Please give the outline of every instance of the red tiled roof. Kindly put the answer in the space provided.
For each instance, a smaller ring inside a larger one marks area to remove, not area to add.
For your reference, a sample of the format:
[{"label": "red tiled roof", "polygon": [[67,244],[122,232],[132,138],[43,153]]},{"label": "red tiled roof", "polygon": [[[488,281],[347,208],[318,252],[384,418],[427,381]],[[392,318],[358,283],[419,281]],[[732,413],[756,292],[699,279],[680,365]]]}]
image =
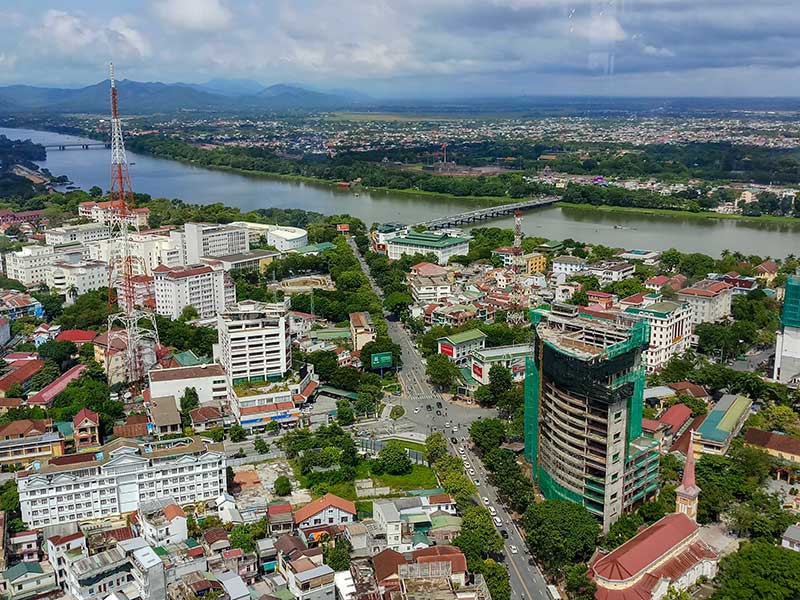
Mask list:
[{"label": "red tiled roof", "polygon": [[708,398],[709,396],[708,392],[700,385],[687,381],[682,381],[680,382],[665,384],[679,394],[685,394],[693,396],[695,398]]},{"label": "red tiled roof", "polygon": [[222,554],[223,558],[238,558],[243,556],[245,554],[241,548],[232,548],[223,551]]},{"label": "red tiled roof", "polygon": [[111,537],[119,541],[123,541],[131,539],[136,537],[130,526],[126,526],[120,528],[112,529],[105,532],[106,537]]},{"label": "red tiled roof", "polygon": [[56,341],[70,341],[76,343],[83,343],[92,342],[97,335],[97,331],[74,329],[69,330],[64,330],[56,336]]},{"label": "red tiled roof", "polygon": [[453,504],[453,499],[447,494],[434,494],[429,497],[429,502],[431,505],[436,504]]},{"label": "red tiled roof", "polygon": [[196,546],[196,547],[188,549],[187,553],[186,553],[188,557],[196,558],[205,554],[205,549],[201,546]]},{"label": "red tiled roof", "polygon": [[224,369],[217,363],[200,366],[195,366],[161,369],[157,369],[149,371],[148,375],[151,381],[158,381],[156,382],[183,380],[204,377],[221,377],[225,375]]},{"label": "red tiled roof", "polygon": [[744,438],[745,443],[762,448],[796,456],[800,456],[800,441],[796,438],[783,434],[761,430],[754,428],[749,428],[745,431]]},{"label": "red tiled roof", "polygon": [[620,303],[633,304],[642,304],[647,293],[638,293],[627,297],[621,300]]},{"label": "red tiled roof", "polygon": [[186,515],[182,508],[176,504],[172,503],[164,507],[163,512],[165,517],[170,521],[178,517],[186,517]]},{"label": "red tiled roof", "polygon": [[669,277],[662,275],[653,277],[647,279],[645,283],[652,285],[662,286],[666,284],[670,281]]},{"label": "red tiled roof", "polygon": [[222,418],[220,411],[217,408],[209,406],[202,406],[189,412],[192,423],[198,424],[218,420]]},{"label": "red tiled roof", "polygon": [[60,536],[56,535],[49,538],[48,539],[50,542],[57,546],[63,545],[72,541],[80,539],[85,537],[82,532],[77,532],[64,536]]},{"label": "red tiled roof", "polygon": [[9,439],[41,435],[47,431],[52,429],[52,419],[39,419],[35,420],[25,419],[20,419],[8,423],[4,425],[0,426],[0,439],[9,438]]},{"label": "red tiled roof", "polygon": [[220,541],[229,541],[227,533],[224,528],[218,527],[212,527],[204,532],[203,536],[206,542],[210,545]]},{"label": "red tiled roof", "polygon": [[684,513],[671,513],[645,529],[610,553],[598,559],[591,566],[592,575],[611,581],[625,581],[641,573],[651,565],[666,555],[682,542],[694,534],[699,526]]},{"label": "red tiled roof", "polygon": [[775,261],[771,260],[766,260],[756,267],[756,271],[760,273],[764,273],[773,274],[778,272],[779,266]]},{"label": "red tiled roof", "polygon": [[664,413],[658,420],[668,426],[672,429],[673,434],[677,433],[681,428],[691,417],[692,411],[688,406],[682,403],[677,403],[667,409]]},{"label": "red tiled roof", "polygon": [[400,565],[408,564],[408,562],[402,554],[391,549],[387,548],[372,557],[373,568],[376,580],[379,583],[391,576],[397,574]]},{"label": "red tiled roof", "polygon": [[39,360],[32,360],[30,361],[24,361],[20,362],[18,367],[14,368],[14,370],[0,378],[0,390],[5,392],[15,384],[22,384],[31,378],[42,369],[45,361]]},{"label": "red tiled roof", "polygon": [[281,514],[291,513],[292,508],[290,503],[286,502],[287,503],[280,503],[272,504],[268,505],[267,510],[268,515],[271,516]]},{"label": "red tiled roof", "polygon": [[352,501],[346,500],[328,492],[327,494],[296,511],[294,517],[296,523],[302,523],[314,515],[324,510],[330,506],[333,506],[344,512],[346,512],[352,515],[357,515],[355,505]]},{"label": "red tiled roof", "polygon": [[32,397],[28,399],[28,404],[40,404],[49,405],[58,394],[65,390],[69,383],[79,377],[87,367],[88,365],[80,364],[73,367],[48,385]]},{"label": "red tiled roof", "polygon": [[7,408],[14,408],[19,407],[23,404],[23,400],[20,398],[0,398],[0,407]]},{"label": "red tiled roof", "polygon": [[95,454],[91,452],[84,452],[86,453],[70,454],[50,458],[48,462],[53,465],[59,466],[63,466],[77,464],[85,462],[91,462],[95,460]]},{"label": "red tiled roof", "polygon": [[642,427],[644,431],[652,432],[656,432],[664,424],[659,421],[651,419],[643,418],[642,421]]},{"label": "red tiled roof", "polygon": [[451,572],[455,574],[467,572],[467,563],[465,555],[456,547],[448,545],[437,545],[427,548],[414,551],[411,553],[413,562],[420,563],[450,562],[451,566]]},{"label": "red tiled roof", "polygon": [[98,414],[93,411],[89,409],[84,407],[77,413],[73,419],[73,426],[77,428],[85,421],[89,421],[92,425],[99,425],[99,418]]},{"label": "red tiled roof", "polygon": [[699,415],[693,419],[691,424],[678,439],[674,442],[670,449],[671,452],[678,452],[686,456],[688,455],[690,438],[692,431],[696,431],[701,425],[707,416],[708,415]]}]

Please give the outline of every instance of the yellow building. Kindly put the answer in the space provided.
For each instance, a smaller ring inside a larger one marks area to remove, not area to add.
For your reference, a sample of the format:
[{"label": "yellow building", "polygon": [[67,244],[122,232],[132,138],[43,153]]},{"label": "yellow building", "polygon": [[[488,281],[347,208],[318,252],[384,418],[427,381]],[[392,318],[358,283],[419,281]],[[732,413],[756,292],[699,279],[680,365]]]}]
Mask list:
[{"label": "yellow building", "polygon": [[547,270],[547,259],[545,255],[534,251],[533,253],[522,255],[516,258],[515,262],[520,266],[524,273],[530,275],[538,273],[545,273]]}]

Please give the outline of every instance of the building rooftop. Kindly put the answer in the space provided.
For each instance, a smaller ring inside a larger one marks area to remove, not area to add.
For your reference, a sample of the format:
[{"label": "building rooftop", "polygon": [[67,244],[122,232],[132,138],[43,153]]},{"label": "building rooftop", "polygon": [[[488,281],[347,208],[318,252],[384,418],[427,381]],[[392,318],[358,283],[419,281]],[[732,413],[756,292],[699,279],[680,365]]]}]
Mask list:
[{"label": "building rooftop", "polygon": [[733,430],[752,404],[750,399],[744,396],[738,396],[731,394],[725,394],[709,413],[698,431],[703,439],[720,442],[724,442],[733,434]]},{"label": "building rooftop", "polygon": [[509,358],[523,356],[533,352],[529,344],[519,344],[517,345],[501,346],[490,348],[477,349],[472,351],[472,355],[477,358],[482,360],[493,359],[508,357]]},{"label": "building rooftop", "polygon": [[471,329],[459,333],[451,334],[440,339],[446,340],[455,345],[462,344],[488,337],[484,333],[477,329]]},{"label": "building rooftop", "polygon": [[443,249],[462,244],[468,243],[470,239],[445,234],[428,231],[424,232],[417,232],[412,230],[405,235],[390,240],[388,244],[401,245],[418,246],[433,249]]},{"label": "building rooftop", "polygon": [[794,456],[800,456],[800,440],[789,435],[752,428],[749,428],[745,431],[744,438],[745,443],[755,446]]},{"label": "building rooftop", "polygon": [[148,375],[151,381],[159,382],[183,380],[204,377],[224,377],[225,373],[223,367],[215,362],[211,364],[162,369],[156,369],[149,371]]}]

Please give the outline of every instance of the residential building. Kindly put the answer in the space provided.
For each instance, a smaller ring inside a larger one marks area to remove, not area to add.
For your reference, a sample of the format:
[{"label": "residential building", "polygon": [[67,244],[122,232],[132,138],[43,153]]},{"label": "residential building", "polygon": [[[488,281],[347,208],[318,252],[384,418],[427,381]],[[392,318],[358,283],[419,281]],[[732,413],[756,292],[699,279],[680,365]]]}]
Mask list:
[{"label": "residential building", "polygon": [[[131,267],[134,276],[151,276],[154,269],[161,265],[169,267],[177,267],[185,264],[182,245],[167,236],[150,233],[131,233],[128,237],[128,250],[132,258]],[[88,244],[89,257],[109,264],[119,262],[122,251],[122,240],[103,240]]]},{"label": "residential building", "polygon": [[26,600],[41,598],[53,597],[59,590],[53,568],[48,561],[42,562],[21,562],[5,570],[0,577],[0,595],[8,600]]},{"label": "residential building", "polygon": [[294,527],[294,519],[291,504],[287,502],[279,502],[267,505],[267,517],[269,522],[271,535],[278,536],[291,533]]},{"label": "residential building", "polygon": [[288,297],[284,302],[270,304],[249,300],[229,306],[217,316],[217,325],[219,336],[219,343],[214,346],[215,359],[224,367],[230,386],[248,382],[264,382],[271,379],[281,378],[291,368],[291,340],[287,315],[289,307]]},{"label": "residential building", "polygon": [[36,460],[42,461],[64,454],[64,442],[62,437],[56,430],[51,419],[30,420],[25,419],[13,421],[0,427],[0,465],[7,467],[26,467]]},{"label": "residential building", "polygon": [[418,232],[412,230],[405,234],[391,239],[387,243],[387,253],[390,259],[396,260],[405,255],[424,254],[434,254],[439,265],[446,265],[452,256],[465,255],[469,252],[469,239],[430,231]]},{"label": "residential building", "polygon": [[692,447],[696,455],[707,454],[725,455],[729,449],[731,441],[737,436],[749,415],[752,402],[748,397],[731,394],[725,394],[705,417],[695,433]]},{"label": "residential building", "polygon": [[39,534],[38,530],[28,530],[15,533],[9,535],[6,550],[9,558],[11,562],[37,562],[41,559],[40,550]]},{"label": "residential building", "polygon": [[71,523],[81,520],[100,519],[135,511],[142,502],[169,495],[181,504],[212,500],[226,489],[226,462],[222,445],[197,437],[151,443],[142,443],[124,439],[117,439],[101,447],[97,452],[56,457],[37,468],[16,473],[22,518],[31,527],[40,528]]},{"label": "residential building", "polygon": [[47,245],[57,246],[75,243],[85,244],[89,242],[106,239],[110,238],[110,228],[106,225],[95,223],[85,223],[87,224],[67,225],[48,229],[45,233],[45,239]]},{"label": "residential building", "polygon": [[308,244],[308,236],[306,230],[298,227],[284,226],[270,226],[267,235],[267,243],[275,248],[280,252],[286,252],[290,250],[304,246]]},{"label": "residential building", "polygon": [[162,265],[153,270],[156,313],[173,320],[179,318],[184,308],[193,306],[201,319],[209,319],[224,311],[225,307],[236,302],[235,283],[219,265],[190,264],[185,267],[169,267]]},{"label": "residential building", "polygon": [[[79,204],[78,209],[78,213],[80,217],[87,218],[96,223],[107,225],[113,221],[120,222],[121,218],[119,208],[114,206],[114,203],[110,201],[87,201]],[[137,230],[147,227],[150,209],[146,207],[136,207],[128,210],[126,221],[130,227],[133,227]]]},{"label": "residential building", "polygon": [[533,275],[539,273],[547,273],[547,258],[544,254],[536,252],[527,254],[523,254],[514,258],[513,265],[521,272],[528,275]]},{"label": "residential building", "polygon": [[591,275],[596,276],[600,284],[604,286],[609,284],[618,282],[633,276],[635,273],[635,268],[632,264],[622,261],[601,261],[586,266],[585,270]]},{"label": "residential building", "polygon": [[501,247],[497,248],[491,252],[493,257],[499,257],[502,262],[503,267],[508,268],[514,266],[516,259],[523,254],[522,247],[508,246],[506,247]]},{"label": "residential building", "polygon": [[678,299],[689,307],[691,313],[690,318],[692,325],[708,322],[715,322],[729,317],[731,312],[732,286],[726,283],[713,280],[704,280],[682,289],[678,293]]},{"label": "residential building", "polygon": [[202,433],[216,427],[224,426],[224,419],[219,409],[212,406],[202,406],[191,411],[190,412],[191,428],[197,433]]},{"label": "residential building", "polygon": [[658,488],[658,442],[642,434],[642,395],[645,373],[641,357],[649,336],[647,322],[620,313],[609,319],[583,317],[576,306],[554,304],[550,310],[540,309],[532,311],[535,339],[532,355],[528,357],[526,368],[524,417],[525,457],[533,467],[533,477],[545,498],[569,500],[580,503],[600,520],[605,531],[622,515],[655,493]]},{"label": "residential building", "polygon": [[766,260],[757,266],[755,270],[757,278],[762,280],[767,285],[771,284],[776,277],[779,271],[779,266],[774,260]]},{"label": "residential building", "polygon": [[372,321],[371,315],[367,312],[354,312],[349,315],[350,328],[353,347],[354,351],[360,351],[366,344],[375,340],[376,335],[376,331]]},{"label": "residential building", "polygon": [[639,249],[633,249],[621,253],[616,256],[621,259],[627,261],[635,260],[644,262],[642,263],[649,266],[657,265],[660,259],[661,253],[658,251]]},{"label": "residential building", "polygon": [[89,260],[75,263],[61,261],[53,263],[46,273],[46,283],[51,292],[64,296],[68,304],[72,304],[77,297],[91,291],[109,286],[109,269],[107,263]]},{"label": "residential building", "polygon": [[86,537],[81,531],[63,536],[57,534],[46,539],[44,549],[46,555],[54,570],[57,584],[63,589],[66,587],[67,570],[72,563],[88,556],[87,542]]},{"label": "residential building", "polygon": [[782,535],[781,542],[781,546],[796,552],[800,552],[800,526],[794,525],[790,525]]},{"label": "residential building", "polygon": [[387,248],[388,242],[396,238],[407,234],[409,230],[407,225],[392,223],[387,223],[376,226],[376,228],[370,231],[370,238],[373,252],[387,254]]},{"label": "residential building", "polygon": [[327,565],[322,563],[322,556],[303,556],[290,560],[284,553],[279,551],[278,556],[277,571],[286,579],[286,587],[295,600],[335,600],[334,570]]},{"label": "residential building", "polygon": [[564,255],[553,258],[552,265],[552,272],[556,275],[564,275],[568,277],[583,271],[586,264],[586,260],[582,258],[568,255]]},{"label": "residential building", "polygon": [[285,377],[278,380],[259,383],[255,382],[244,382],[232,386],[230,406],[232,414],[243,427],[254,430],[262,430],[273,421],[285,428],[293,427],[301,423],[302,414],[300,409],[315,392],[319,385],[314,376],[313,366],[303,364],[297,372],[290,372]]},{"label": "residential building", "polygon": [[415,303],[437,303],[445,301],[452,296],[452,285],[448,278],[443,275],[429,276],[421,275],[413,276],[409,275],[408,280],[411,293]]},{"label": "residential building", "polygon": [[203,257],[212,257],[243,253],[249,250],[249,240],[247,227],[232,225],[196,223],[185,223],[183,232],[171,232],[170,237],[183,248],[183,264],[198,264]]},{"label": "residential building", "polygon": [[[125,359],[128,346],[125,332],[114,330],[110,338],[108,330],[99,334],[93,342],[95,360],[104,368],[109,385],[127,381],[128,373]],[[139,351],[139,358],[143,371],[146,372],[154,366],[157,361],[155,340],[151,338],[144,338],[140,340]]]},{"label": "residential building", "polygon": [[171,497],[159,498],[141,503],[135,517],[136,525],[140,535],[150,546],[166,546],[183,542],[188,538],[187,522],[186,515],[182,508],[174,502]]},{"label": "residential building", "polygon": [[95,448],[100,446],[100,419],[98,414],[86,408],[82,408],[73,419],[73,435],[76,451],[80,452],[85,449]]},{"label": "residential building", "polygon": [[152,397],[172,396],[177,400],[180,408],[180,400],[188,388],[193,388],[196,392],[201,406],[222,406],[227,403],[228,395],[228,389],[225,371],[220,364],[213,363],[186,367],[151,369],[148,373],[149,388]]},{"label": "residential building", "polygon": [[312,529],[334,525],[343,525],[355,521],[357,513],[354,503],[329,493],[297,510],[294,514],[294,521],[297,527],[302,530]]},{"label": "residential building", "polygon": [[176,404],[176,399],[172,396],[166,396],[162,397],[152,397],[148,405],[148,414],[153,427],[153,434],[159,437],[176,434],[182,432],[181,420],[181,416]]},{"label": "residential building", "polygon": [[35,245],[28,245],[15,252],[5,253],[5,270],[6,276],[19,282],[28,287],[33,287],[46,284],[47,276],[51,266],[56,259],[56,254],[54,246],[48,245],[43,246]]},{"label": "residential building", "polygon": [[776,337],[775,356],[773,377],[776,381],[796,387],[800,379],[800,274],[788,276],[785,286],[785,292],[780,327]]},{"label": "residential building", "polygon": [[23,391],[28,391],[30,387],[30,380],[41,370],[44,365],[44,361],[40,360],[27,360],[23,361],[16,361],[10,365],[11,371],[0,377],[0,397],[7,397],[9,389],[18,384],[22,387]]},{"label": "residential building", "polygon": [[210,262],[212,260],[219,263],[225,271],[265,272],[272,261],[279,257],[280,253],[269,250],[263,250],[255,249],[250,251],[234,254],[221,256],[217,256],[212,259],[207,259],[203,262]]},{"label": "residential building", "polygon": [[457,364],[464,364],[469,360],[472,352],[483,350],[485,346],[486,335],[478,329],[473,329],[462,332],[448,335],[437,340],[437,353],[446,355],[451,361]]},{"label": "residential building", "polygon": [[492,366],[499,365],[510,370],[515,381],[523,381],[525,374],[525,359],[531,351],[531,346],[527,344],[504,346],[472,350],[470,354],[470,371],[473,378],[481,385],[489,384],[489,373]]},{"label": "residential building", "polygon": [[686,430],[692,422],[692,412],[689,407],[681,403],[677,403],[668,408],[659,418],[657,421],[665,427],[662,447],[669,448]]},{"label": "residential building", "polygon": [[691,331],[691,311],[686,304],[669,301],[661,301],[649,305],[643,308],[627,308],[624,312],[639,316],[648,322],[650,331],[649,344],[643,355],[644,360],[648,373],[658,371],[674,356],[681,354],[687,350],[689,346]]},{"label": "residential building", "polygon": [[732,286],[732,293],[734,296],[739,295],[744,295],[759,288],[759,280],[754,277],[749,277],[743,276],[736,272],[732,271],[724,274],[715,274],[709,273],[708,278],[724,282]]},{"label": "residential building", "polygon": [[787,466],[800,465],[800,440],[792,436],[776,432],[771,432],[753,428],[749,428],[745,431],[744,438],[745,445],[763,450],[783,464]]}]

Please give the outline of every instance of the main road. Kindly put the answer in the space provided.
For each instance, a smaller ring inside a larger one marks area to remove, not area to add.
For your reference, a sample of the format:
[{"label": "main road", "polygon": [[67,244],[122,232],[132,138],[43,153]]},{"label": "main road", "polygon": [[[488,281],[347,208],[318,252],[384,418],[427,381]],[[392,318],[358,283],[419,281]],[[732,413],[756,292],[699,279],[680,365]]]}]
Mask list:
[{"label": "main road", "polygon": [[[426,435],[434,431],[441,431],[448,440],[452,454],[459,456],[458,448],[463,447],[469,463],[475,471],[475,475],[470,475],[476,483],[480,503],[484,497],[489,499],[503,525],[500,529],[504,529],[508,534],[508,538],[504,539],[505,561],[509,574],[513,600],[549,600],[550,596],[543,576],[532,560],[522,535],[506,509],[500,502],[496,490],[489,484],[488,475],[480,460],[469,447],[469,426],[474,420],[495,415],[494,411],[469,407],[445,400],[428,382],[425,373],[425,363],[418,352],[410,335],[398,321],[388,321],[388,333],[393,342],[400,346],[403,366],[398,371],[398,379],[405,393],[398,401],[406,410],[406,419],[415,425],[415,430]],[[366,263],[350,237],[349,242],[374,292],[382,299],[383,293],[373,279]],[[442,404],[441,415],[436,415],[436,401]],[[431,412],[425,407],[432,404]],[[518,552],[511,551],[513,545]],[[457,427],[458,431],[454,432],[452,427]],[[449,421],[450,427],[443,425]]]}]

